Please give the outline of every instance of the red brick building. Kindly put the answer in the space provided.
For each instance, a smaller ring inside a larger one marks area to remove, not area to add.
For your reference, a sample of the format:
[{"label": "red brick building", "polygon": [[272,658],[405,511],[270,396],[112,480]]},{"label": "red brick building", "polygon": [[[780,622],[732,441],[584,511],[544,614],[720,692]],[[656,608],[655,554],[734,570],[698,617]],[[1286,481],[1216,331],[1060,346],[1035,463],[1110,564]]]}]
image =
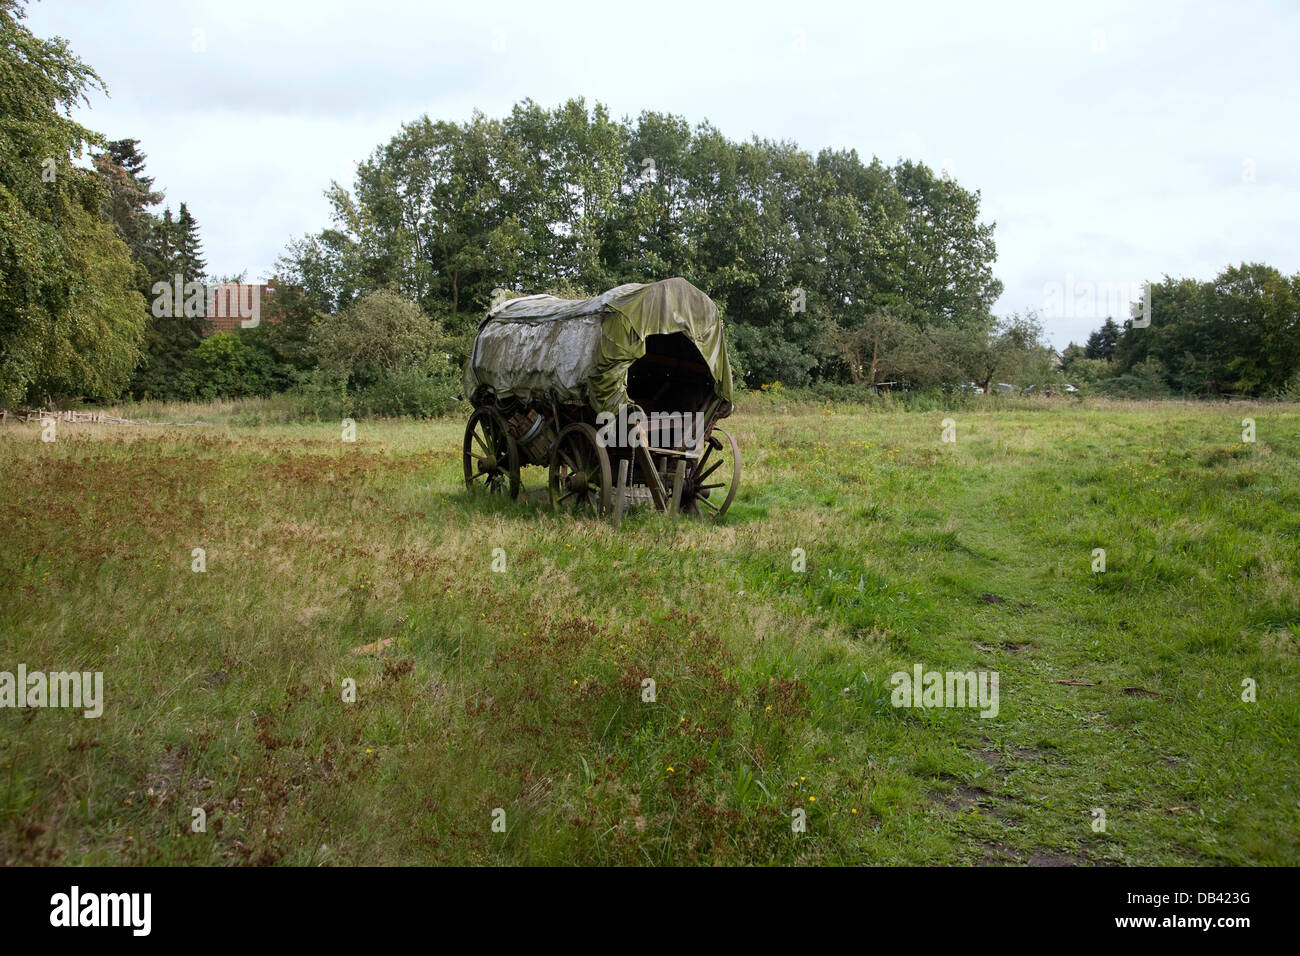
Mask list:
[{"label": "red brick building", "polygon": [[205,312],[205,335],[220,331],[237,332],[243,328],[254,327],[267,317],[269,300],[274,293],[275,284],[273,279],[270,283],[223,283],[209,289]]}]

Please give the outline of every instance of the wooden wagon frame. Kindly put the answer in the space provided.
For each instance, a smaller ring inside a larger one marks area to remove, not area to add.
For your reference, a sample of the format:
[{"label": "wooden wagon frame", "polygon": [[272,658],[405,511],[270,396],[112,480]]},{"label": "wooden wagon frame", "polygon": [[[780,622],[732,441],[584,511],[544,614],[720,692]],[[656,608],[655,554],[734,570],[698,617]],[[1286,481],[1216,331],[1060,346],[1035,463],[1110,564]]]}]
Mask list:
[{"label": "wooden wagon frame", "polygon": [[464,481],[470,490],[519,497],[523,466],[547,467],[550,502],[558,509],[621,519],[628,506],[645,502],[666,513],[722,518],[733,501],[740,479],[739,449],[735,439],[717,424],[732,412],[732,379],[721,321],[716,306],[705,294],[681,278],[648,284],[628,284],[588,300],[564,300],[549,296],[527,296],[498,305],[482,320],[465,373],[465,392],[474,408],[467,425],[463,445]]}]

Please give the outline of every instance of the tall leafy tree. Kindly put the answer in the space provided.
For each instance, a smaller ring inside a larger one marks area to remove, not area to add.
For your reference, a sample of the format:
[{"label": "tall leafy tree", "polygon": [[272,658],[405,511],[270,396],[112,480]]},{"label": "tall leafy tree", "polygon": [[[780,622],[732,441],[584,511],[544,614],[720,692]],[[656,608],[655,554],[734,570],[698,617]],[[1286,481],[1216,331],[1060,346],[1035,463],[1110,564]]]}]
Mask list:
[{"label": "tall leafy tree", "polygon": [[1274,268],[1258,263],[1230,267],[1218,276],[1212,286],[1213,297],[1225,328],[1225,340],[1231,353],[1227,365],[1232,377],[1231,385],[1236,392],[1261,396],[1282,390],[1300,370],[1300,274],[1287,278]]},{"label": "tall leafy tree", "polygon": [[38,39],[23,25],[24,6],[15,0],[0,0],[0,404],[66,396],[113,397],[121,392],[138,358],[145,314],[129,249],[102,214],[107,197],[96,173],[75,167],[71,160],[104,143],[102,137],[70,119],[71,108],[104,84],[92,69],[73,54],[63,39]]},{"label": "tall leafy tree", "polygon": [[992,266],[996,253],[992,225],[978,222],[980,194],[969,192],[950,179],[935,176],[929,166],[905,160],[893,169],[893,179],[905,202],[902,245],[896,252],[898,267],[898,284],[891,290],[916,318],[939,325],[980,325],[1002,291],[1002,283],[992,277]]},{"label": "tall leafy tree", "polygon": [[1047,380],[1050,374],[1052,352],[1044,341],[1043,329],[1037,315],[1031,312],[1023,315],[1015,314],[993,322],[991,326],[982,328],[974,324],[941,326],[933,334],[941,352],[946,354],[953,368],[989,393],[994,382],[1007,381],[1017,385],[1034,384]]}]

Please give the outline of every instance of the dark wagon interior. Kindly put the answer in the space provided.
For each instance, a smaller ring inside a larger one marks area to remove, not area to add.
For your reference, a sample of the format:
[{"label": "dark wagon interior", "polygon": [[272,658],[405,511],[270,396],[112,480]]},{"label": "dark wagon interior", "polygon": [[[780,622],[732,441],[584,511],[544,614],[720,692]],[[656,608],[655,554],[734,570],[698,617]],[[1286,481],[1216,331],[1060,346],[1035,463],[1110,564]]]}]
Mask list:
[{"label": "dark wagon interior", "polygon": [[709,368],[694,343],[683,333],[649,335],[646,340],[646,354],[630,366],[627,381],[629,399],[647,412],[689,412],[704,411],[715,395],[713,381]]}]

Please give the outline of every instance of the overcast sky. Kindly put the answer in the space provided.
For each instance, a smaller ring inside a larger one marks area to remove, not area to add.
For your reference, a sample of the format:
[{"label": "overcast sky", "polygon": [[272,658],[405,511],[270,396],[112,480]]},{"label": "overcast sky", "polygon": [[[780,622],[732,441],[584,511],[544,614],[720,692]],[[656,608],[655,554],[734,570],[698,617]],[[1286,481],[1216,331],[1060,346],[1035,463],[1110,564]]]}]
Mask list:
[{"label": "overcast sky", "polygon": [[[351,187],[355,164],[419,114],[461,122],[476,108],[497,118],[527,96],[548,107],[576,96],[605,103],[618,118],[649,109],[710,121],[731,138],[792,139],[805,149],[854,148],[865,158],[919,160],[982,192],[984,221],[996,221],[997,275],[1006,286],[997,313],[1037,308],[1056,347],[1081,339],[1106,316],[1106,294],[1167,274],[1209,279],[1228,264],[1261,260],[1289,274],[1300,270],[1300,2],[1194,4],[1157,2],[1025,3],[706,2],[563,3],[223,0],[219,2],[46,0],[29,6],[28,26],[39,36],[62,35],[109,85],[77,118],[111,138],[137,138],[168,204],[186,201],[199,223],[211,272],[265,278],[288,240],[329,224],[325,189],[333,179]],[[1104,301],[1089,311],[1081,298],[1091,289]]]}]

